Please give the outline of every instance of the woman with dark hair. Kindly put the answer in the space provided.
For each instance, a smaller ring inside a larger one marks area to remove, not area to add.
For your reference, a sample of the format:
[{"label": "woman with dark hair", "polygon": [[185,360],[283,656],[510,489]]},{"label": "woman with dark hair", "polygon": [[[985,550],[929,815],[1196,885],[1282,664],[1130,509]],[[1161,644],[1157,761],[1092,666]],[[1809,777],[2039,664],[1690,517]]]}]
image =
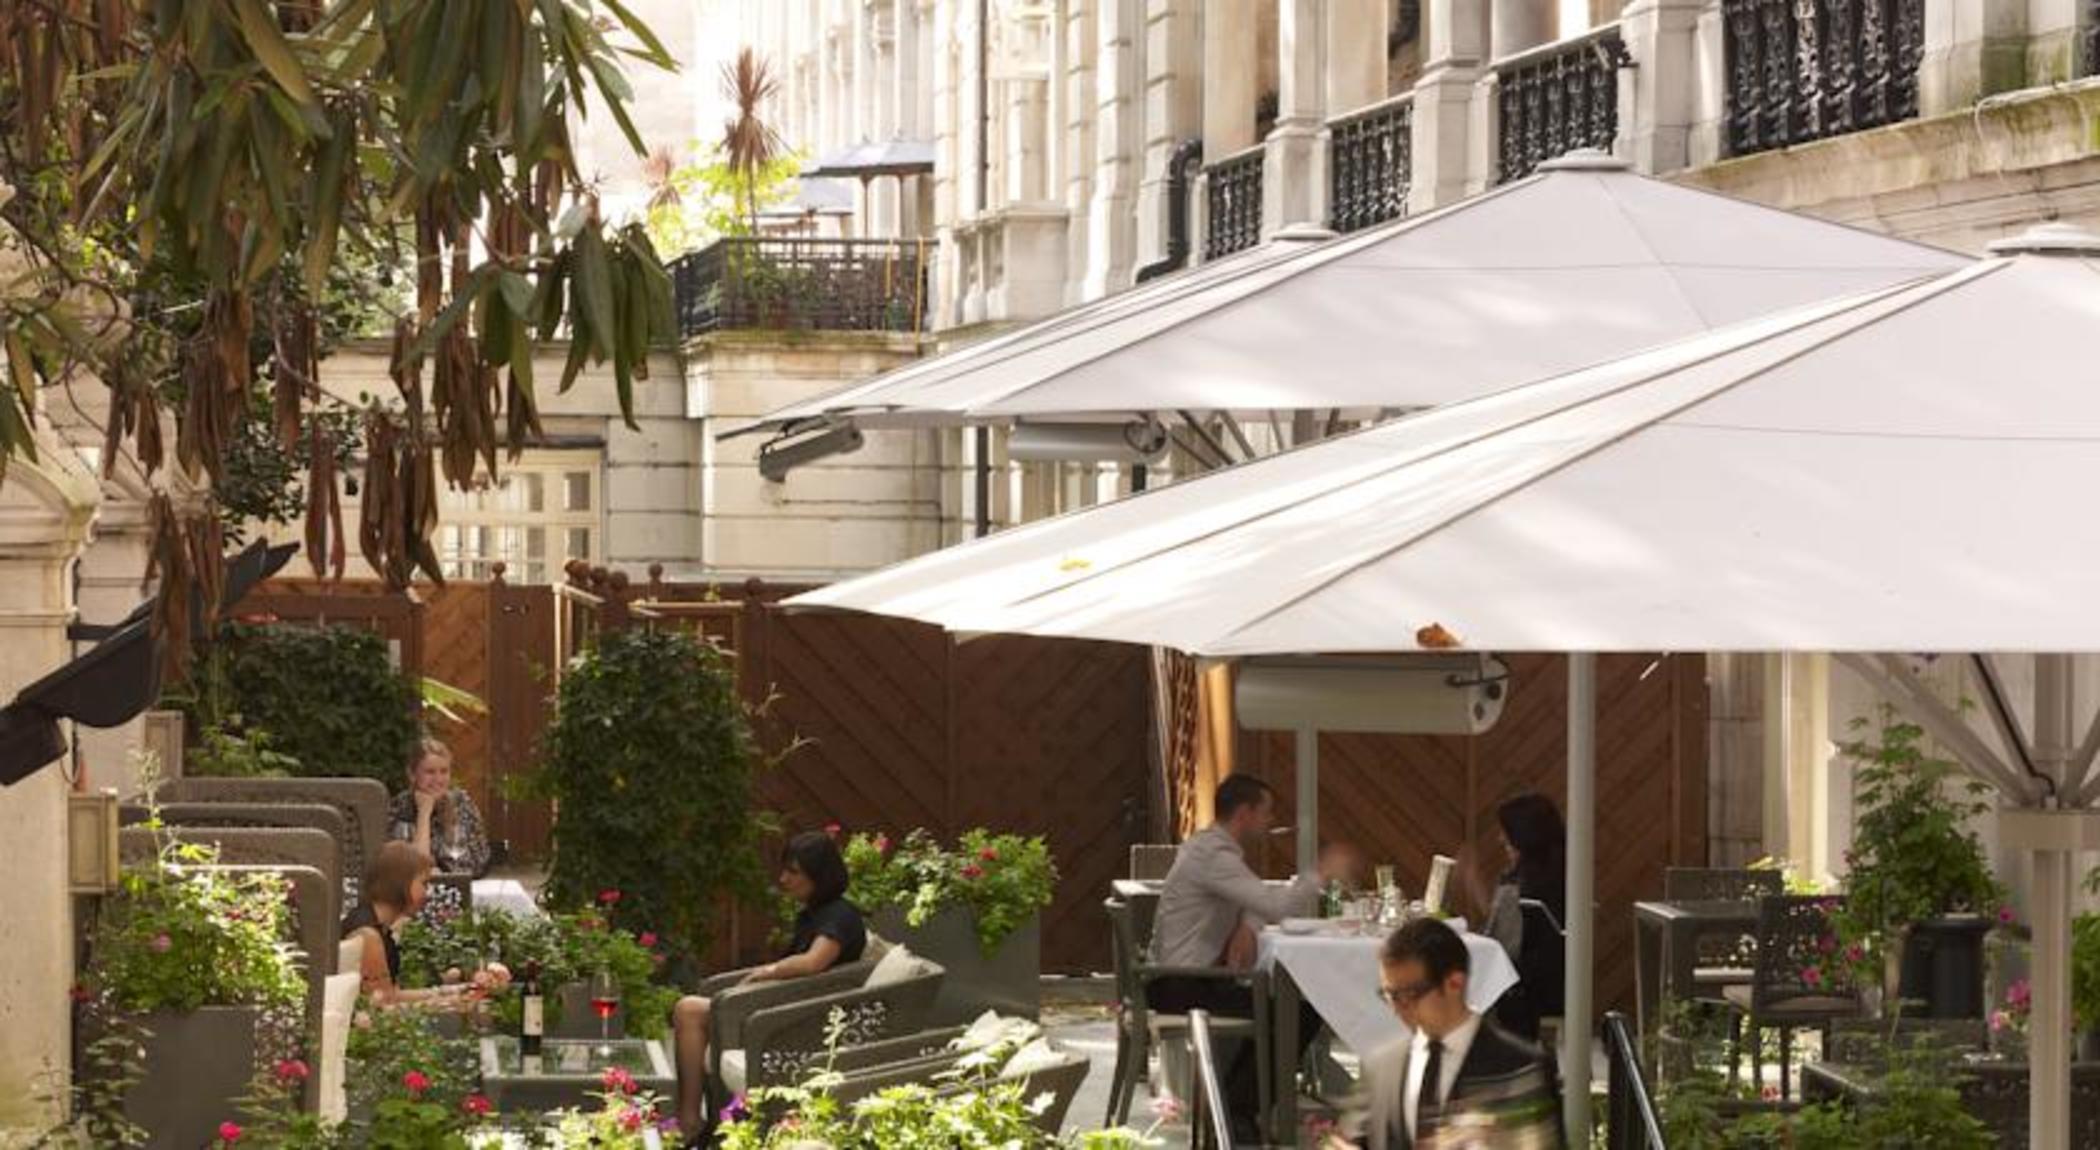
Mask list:
[{"label": "woman with dark hair", "polygon": [[[744,983],[780,981],[820,974],[838,964],[859,961],[866,947],[867,933],[861,912],[844,896],[849,882],[846,865],[835,841],[823,832],[805,832],[792,837],[783,849],[778,883],[782,891],[800,903],[789,948],[782,959],[753,969]],[[690,1136],[703,1132],[703,1092],[712,1003],[703,996],[681,997],[672,1013],[678,1080],[678,1117],[681,1130]]]},{"label": "woman with dark hair", "polygon": [[[1563,981],[1565,948],[1559,925],[1565,922],[1565,828],[1557,808],[1543,795],[1528,792],[1505,801],[1496,809],[1501,841],[1509,864],[1495,889],[1483,932],[1502,944],[1518,967],[1520,982],[1496,1007],[1497,1018],[1505,1027],[1525,1038],[1538,1038],[1541,1018],[1558,1015],[1564,998]],[[1542,903],[1552,922],[1544,922],[1534,910],[1528,921],[1522,905],[1526,900]]]}]

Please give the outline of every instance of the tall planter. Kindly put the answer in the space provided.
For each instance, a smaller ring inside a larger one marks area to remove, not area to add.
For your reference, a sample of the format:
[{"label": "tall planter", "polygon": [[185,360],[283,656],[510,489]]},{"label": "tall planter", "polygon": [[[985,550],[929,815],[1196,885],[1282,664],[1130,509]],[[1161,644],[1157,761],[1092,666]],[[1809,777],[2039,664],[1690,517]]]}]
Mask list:
[{"label": "tall planter", "polygon": [[1040,1013],[1040,915],[1032,915],[987,955],[979,942],[974,914],[967,907],[951,905],[940,910],[921,927],[909,926],[902,910],[886,906],[873,914],[874,929],[881,936],[941,965],[945,972],[927,1026],[938,1027],[965,1024],[987,1010],[1033,1018]]},{"label": "tall planter", "polygon": [[1990,920],[1973,914],[1924,920],[1913,924],[1905,934],[1899,976],[1899,990],[1906,1014],[1919,1017],[1954,1019],[1979,1019],[1985,1017],[1985,940],[1993,926]]},{"label": "tall planter", "polygon": [[206,1006],[191,1012],[154,1012],[137,1019],[144,1032],[142,1070],[125,1097],[126,1118],[150,1133],[147,1150],[190,1150],[217,1142],[220,1123],[236,1117],[240,1098],[248,1093],[256,1064],[256,1033],[261,1011],[253,1006]]}]

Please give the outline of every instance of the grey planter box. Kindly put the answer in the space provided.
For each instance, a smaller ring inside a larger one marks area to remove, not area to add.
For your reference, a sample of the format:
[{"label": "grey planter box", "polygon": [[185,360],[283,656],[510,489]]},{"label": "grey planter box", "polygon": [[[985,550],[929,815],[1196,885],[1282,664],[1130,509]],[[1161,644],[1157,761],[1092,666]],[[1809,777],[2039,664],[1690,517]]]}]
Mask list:
[{"label": "grey planter box", "polygon": [[256,1029],[260,1011],[248,1006],[203,1007],[192,1013],[157,1012],[138,1019],[145,1030],[143,1072],[126,1096],[126,1117],[149,1132],[148,1150],[189,1150],[216,1143],[221,1122],[238,1119],[239,1100],[248,1093],[255,1071]]},{"label": "grey planter box", "polygon": [[945,973],[926,1026],[931,1027],[964,1025],[988,1009],[1007,1015],[1038,1017],[1040,1010],[1040,916],[1035,914],[1003,941],[996,952],[986,957],[977,938],[974,914],[965,908],[952,906],[941,910],[921,928],[907,926],[903,911],[888,907],[874,913],[873,928],[885,939],[905,945],[910,950],[943,966]]}]

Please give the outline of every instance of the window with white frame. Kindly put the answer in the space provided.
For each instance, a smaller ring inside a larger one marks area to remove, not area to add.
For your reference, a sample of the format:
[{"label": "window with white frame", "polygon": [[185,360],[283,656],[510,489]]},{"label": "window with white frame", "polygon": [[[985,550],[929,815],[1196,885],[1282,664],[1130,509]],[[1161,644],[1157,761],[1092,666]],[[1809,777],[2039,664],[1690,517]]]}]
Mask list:
[{"label": "window with white frame", "polygon": [[435,544],[445,577],[477,580],[490,578],[495,562],[505,563],[505,581],[517,584],[538,584],[560,581],[565,564],[577,558],[595,564],[602,554],[602,456],[598,450],[539,450],[526,452],[514,463],[503,463],[494,481],[481,472],[471,490],[444,489]]}]

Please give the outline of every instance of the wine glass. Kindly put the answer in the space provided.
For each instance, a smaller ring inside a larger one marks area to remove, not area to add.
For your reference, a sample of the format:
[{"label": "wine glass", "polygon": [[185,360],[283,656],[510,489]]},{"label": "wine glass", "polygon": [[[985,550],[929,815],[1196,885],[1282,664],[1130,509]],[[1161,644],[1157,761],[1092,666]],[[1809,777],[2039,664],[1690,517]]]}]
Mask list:
[{"label": "wine glass", "polygon": [[609,970],[601,968],[594,973],[589,982],[589,995],[591,1006],[599,1018],[601,1030],[601,1042],[595,1052],[600,1058],[610,1059],[614,1053],[610,1045],[609,1030],[610,1020],[619,1005],[619,987]]}]

